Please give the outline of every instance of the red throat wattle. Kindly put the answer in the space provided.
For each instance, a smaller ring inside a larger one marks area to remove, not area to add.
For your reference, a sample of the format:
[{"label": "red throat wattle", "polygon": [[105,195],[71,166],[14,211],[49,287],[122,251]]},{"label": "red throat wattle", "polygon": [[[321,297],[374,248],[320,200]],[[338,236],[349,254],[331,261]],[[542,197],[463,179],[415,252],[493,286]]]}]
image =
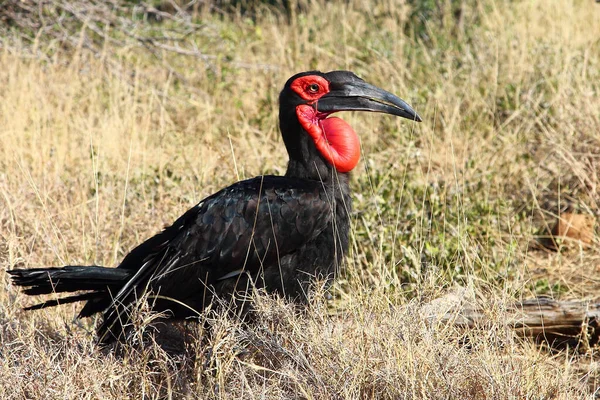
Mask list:
[{"label": "red throat wattle", "polygon": [[342,119],[335,117],[328,117],[327,114],[319,113],[312,105],[297,105],[296,112],[299,122],[312,138],[317,149],[326,160],[328,162],[335,167],[338,172],[344,173],[349,172],[357,166],[360,156],[360,144],[358,136],[351,126]]}]

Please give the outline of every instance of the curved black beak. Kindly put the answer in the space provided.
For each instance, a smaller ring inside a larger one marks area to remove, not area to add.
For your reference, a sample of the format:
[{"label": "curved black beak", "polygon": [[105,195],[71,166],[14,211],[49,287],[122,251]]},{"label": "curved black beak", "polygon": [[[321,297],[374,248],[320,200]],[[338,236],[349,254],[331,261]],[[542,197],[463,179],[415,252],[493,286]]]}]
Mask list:
[{"label": "curved black beak", "polygon": [[379,112],[398,116],[418,122],[422,121],[419,115],[404,101],[395,95],[361,80],[356,81],[332,85],[331,91],[317,101],[316,105],[317,111],[325,113],[331,113],[341,111],[362,111]]}]

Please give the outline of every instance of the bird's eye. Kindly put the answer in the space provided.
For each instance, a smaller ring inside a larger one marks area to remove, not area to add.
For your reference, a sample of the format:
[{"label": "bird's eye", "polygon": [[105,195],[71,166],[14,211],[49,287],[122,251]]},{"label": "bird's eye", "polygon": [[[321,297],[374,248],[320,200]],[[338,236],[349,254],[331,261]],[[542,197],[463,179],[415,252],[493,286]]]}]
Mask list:
[{"label": "bird's eye", "polygon": [[312,93],[317,93],[319,90],[319,85],[315,83],[308,85],[308,91]]}]

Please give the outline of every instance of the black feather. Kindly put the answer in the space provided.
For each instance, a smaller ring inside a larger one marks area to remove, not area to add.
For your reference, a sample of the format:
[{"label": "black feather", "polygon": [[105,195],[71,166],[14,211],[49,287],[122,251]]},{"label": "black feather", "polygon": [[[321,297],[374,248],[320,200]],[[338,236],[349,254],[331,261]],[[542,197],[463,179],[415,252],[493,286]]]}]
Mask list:
[{"label": "black feather", "polygon": [[28,287],[23,291],[27,294],[32,295],[47,294],[57,292],[70,292],[82,290],[105,290],[109,287],[114,286],[119,286],[131,276],[130,271],[94,266],[67,266],[60,268],[44,268],[21,270],[10,270],[6,272],[11,275],[12,283],[17,286]]},{"label": "black feather", "polygon": [[70,303],[77,302],[94,299],[100,295],[97,293],[84,293],[84,294],[69,296],[59,299],[52,300],[41,303],[31,306],[25,307],[24,310],[36,310]]}]

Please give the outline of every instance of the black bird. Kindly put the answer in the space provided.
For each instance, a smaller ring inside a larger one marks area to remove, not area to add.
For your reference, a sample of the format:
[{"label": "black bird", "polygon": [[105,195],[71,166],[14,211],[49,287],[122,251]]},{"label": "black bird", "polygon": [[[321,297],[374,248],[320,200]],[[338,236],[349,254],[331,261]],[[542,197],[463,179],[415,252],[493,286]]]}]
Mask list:
[{"label": "black bird", "polygon": [[18,269],[8,271],[15,285],[25,287],[24,291],[28,296],[64,292],[84,292],[32,306],[26,309],[38,309],[79,301],[88,301],[77,317],[86,317],[103,312],[103,322],[98,328],[99,339],[105,343],[121,336],[136,300],[147,294],[153,310],[167,312],[172,318],[183,318],[196,315],[214,301],[234,301],[253,287],[280,294],[297,301],[305,300],[311,280],[334,278],[348,249],[351,202],[348,173],[358,164],[360,153],[359,137],[346,122],[329,114],[341,111],[366,111],[386,113],[418,121],[422,120],[411,107],[395,95],[369,84],[350,71],[334,71],[327,73],[312,71],[298,74],[288,80],[280,95],[279,125],[289,158],[286,176],[261,176],[238,182],[206,198],[185,213],[170,226],[133,249],[116,268],[96,266],[67,266],[60,268]]}]

